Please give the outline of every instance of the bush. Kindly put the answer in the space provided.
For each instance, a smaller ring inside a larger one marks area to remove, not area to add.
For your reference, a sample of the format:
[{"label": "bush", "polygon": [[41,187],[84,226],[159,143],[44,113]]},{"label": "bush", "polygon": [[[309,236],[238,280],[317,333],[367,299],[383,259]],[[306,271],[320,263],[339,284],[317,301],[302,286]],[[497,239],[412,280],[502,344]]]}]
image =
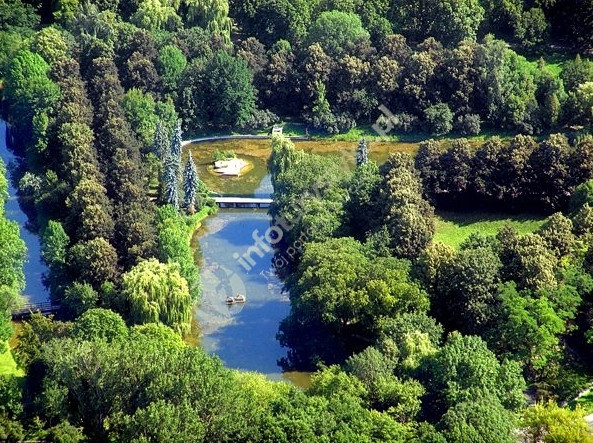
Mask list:
[{"label": "bush", "polygon": [[456,124],[456,128],[464,135],[476,135],[480,133],[481,127],[481,120],[479,115],[475,114],[466,114],[457,117]]},{"label": "bush", "polygon": [[448,105],[444,103],[439,103],[424,110],[424,117],[427,131],[434,135],[443,135],[448,133],[452,130],[453,114]]},{"label": "bush", "polygon": [[267,110],[256,110],[242,126],[245,129],[259,130],[268,128],[278,121],[279,117],[271,111]]},{"label": "bush", "polygon": [[237,157],[236,153],[232,150],[223,151],[216,149],[218,150],[215,150],[212,156],[213,161],[216,162],[216,161],[232,159]]},{"label": "bush", "polygon": [[399,131],[407,133],[413,131],[418,128],[419,124],[419,119],[414,115],[403,112],[395,115],[393,121],[394,127]]}]

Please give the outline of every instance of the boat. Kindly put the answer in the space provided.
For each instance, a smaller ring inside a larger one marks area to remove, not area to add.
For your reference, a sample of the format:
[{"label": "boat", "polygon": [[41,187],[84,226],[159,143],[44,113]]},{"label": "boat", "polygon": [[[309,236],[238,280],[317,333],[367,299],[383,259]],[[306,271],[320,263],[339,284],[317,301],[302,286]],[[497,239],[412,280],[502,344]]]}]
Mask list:
[{"label": "boat", "polygon": [[245,295],[241,294],[237,294],[236,296],[232,297],[227,297],[226,299],[226,303],[227,305],[231,305],[237,303],[244,303],[246,302],[246,298]]}]

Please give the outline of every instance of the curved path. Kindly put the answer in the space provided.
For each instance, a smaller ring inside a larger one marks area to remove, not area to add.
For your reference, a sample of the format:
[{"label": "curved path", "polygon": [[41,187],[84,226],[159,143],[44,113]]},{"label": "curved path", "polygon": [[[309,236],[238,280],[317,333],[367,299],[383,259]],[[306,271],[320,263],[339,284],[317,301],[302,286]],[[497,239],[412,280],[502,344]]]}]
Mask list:
[{"label": "curved path", "polygon": [[[268,139],[272,139],[272,135],[223,135],[221,136],[214,136],[199,138],[188,140],[182,141],[182,146],[189,144],[193,144],[197,143],[217,141],[232,140],[240,140],[242,139],[247,140]],[[290,136],[286,138],[296,141],[305,141],[310,140],[310,138],[302,136]]]}]

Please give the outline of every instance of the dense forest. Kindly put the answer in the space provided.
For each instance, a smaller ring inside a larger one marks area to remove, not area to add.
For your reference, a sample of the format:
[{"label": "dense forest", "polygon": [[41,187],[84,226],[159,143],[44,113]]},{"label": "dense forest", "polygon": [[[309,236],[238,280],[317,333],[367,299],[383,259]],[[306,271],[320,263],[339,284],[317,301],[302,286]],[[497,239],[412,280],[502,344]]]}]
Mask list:
[{"label": "dense forest", "polygon": [[[14,355],[22,373],[0,375],[0,440],[90,441],[451,442],[593,442],[580,408],[563,407],[593,379],[593,139],[587,133],[593,120],[593,65],[587,58],[593,48],[593,5],[573,0],[410,0],[228,0],[0,0],[0,112],[9,125],[9,146],[24,159],[11,173],[0,166],[0,354],[13,334],[11,311],[22,303],[24,246],[17,227],[4,214],[9,179],[18,185],[20,199],[41,239],[46,285],[61,310],[56,318],[34,314],[20,329]],[[291,313],[280,326],[278,338],[289,350],[282,366],[316,371],[307,390],[224,368],[220,360],[182,342],[202,287],[188,239],[201,221],[216,210],[191,156],[183,153],[182,140],[198,134],[267,131],[279,121],[298,123],[320,138],[376,125],[391,136],[428,135],[441,138],[422,142],[416,155],[396,154],[381,166],[369,160],[369,144],[360,141],[354,172],[345,171],[336,159],[298,151],[287,138],[274,137],[268,166],[274,188],[273,220],[291,222],[277,250],[296,249],[299,257],[279,272],[290,295]],[[473,234],[457,249],[435,242],[435,210],[485,209],[514,213],[531,210],[549,217],[535,233],[519,234],[509,224],[493,236]],[[473,136],[487,132],[500,135],[486,139],[439,141],[446,134]]]}]

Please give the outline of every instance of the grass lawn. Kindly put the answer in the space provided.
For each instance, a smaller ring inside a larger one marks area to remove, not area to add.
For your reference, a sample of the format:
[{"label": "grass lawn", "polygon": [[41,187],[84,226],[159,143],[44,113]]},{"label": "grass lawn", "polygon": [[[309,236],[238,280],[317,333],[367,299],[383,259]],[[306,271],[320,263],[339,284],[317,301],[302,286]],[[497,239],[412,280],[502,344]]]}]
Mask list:
[{"label": "grass lawn", "polygon": [[9,375],[13,374],[17,376],[24,376],[22,369],[17,368],[16,362],[14,360],[10,351],[0,354],[0,375]]},{"label": "grass lawn", "polygon": [[506,223],[510,223],[521,234],[531,233],[539,228],[546,218],[540,215],[528,214],[522,214],[510,216],[506,214],[482,212],[450,212],[442,211],[437,214],[435,242],[440,242],[455,248],[458,248],[462,242],[475,232],[484,235],[495,235],[502,226]]}]

